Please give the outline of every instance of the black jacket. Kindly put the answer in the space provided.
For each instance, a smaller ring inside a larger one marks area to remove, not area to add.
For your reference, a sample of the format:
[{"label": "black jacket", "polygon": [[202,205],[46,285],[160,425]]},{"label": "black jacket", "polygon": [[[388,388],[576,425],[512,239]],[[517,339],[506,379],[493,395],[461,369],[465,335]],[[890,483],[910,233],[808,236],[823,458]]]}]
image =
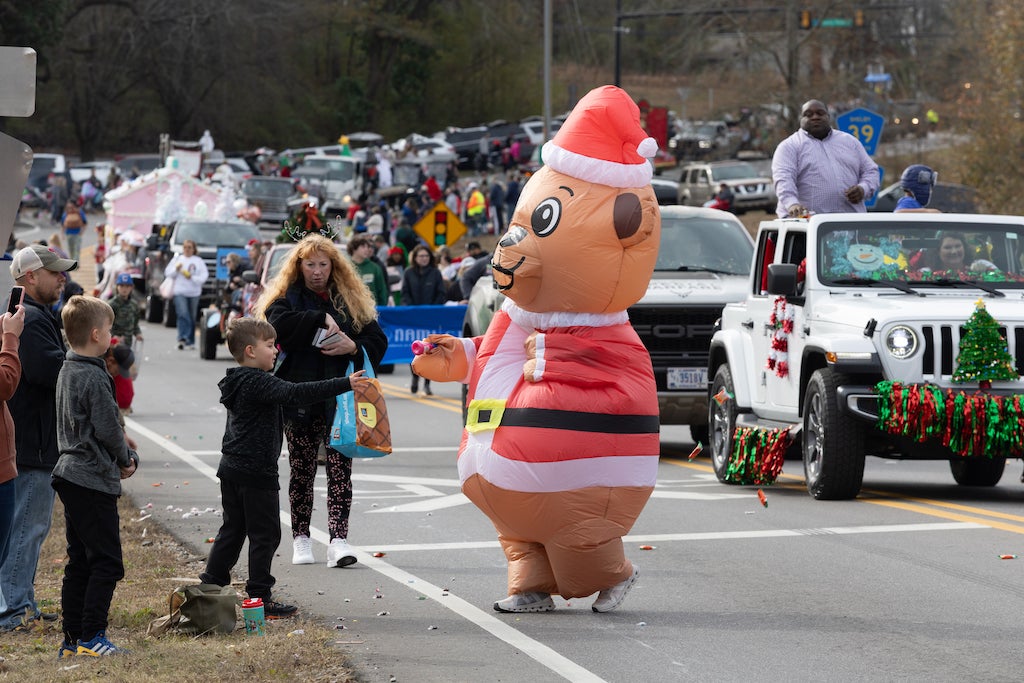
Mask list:
[{"label": "black jacket", "polygon": [[222,442],[222,456],[218,470],[218,477],[242,485],[268,490],[279,490],[278,461],[281,453],[283,434],[282,406],[298,406],[334,397],[351,390],[351,383],[347,376],[315,382],[295,383],[286,381],[258,368],[233,367],[219,383],[222,394],[220,401],[227,409],[226,427]]},{"label": "black jacket", "polygon": [[[291,286],[283,297],[272,302],[267,308],[266,316],[277,332],[277,341],[285,357],[276,373],[278,377],[294,382],[300,382],[347,376],[349,362],[353,363],[355,370],[363,369],[363,351],[365,350],[375,371],[387,350],[388,339],[375,319],[357,333],[353,330],[351,317],[347,311],[336,311],[331,303],[299,283]],[[344,333],[355,341],[357,348],[355,354],[348,356],[325,356],[312,342],[317,331],[325,327],[325,313],[330,313]],[[291,420],[311,417],[316,401],[310,401],[308,405],[285,410],[285,418]],[[323,402],[323,412],[329,423],[333,418],[335,401]]]},{"label": "black jacket", "polygon": [[20,339],[19,356],[22,366],[22,375],[16,391],[8,404],[15,426],[16,459],[18,467],[52,470],[59,457],[56,422],[56,391],[57,379],[65,358],[66,350],[61,333],[60,321],[50,308],[32,299],[26,294],[24,301],[25,315],[24,328]]},{"label": "black jacket", "polygon": [[423,269],[414,266],[406,269],[403,274],[401,297],[402,305],[443,305],[447,299],[445,283],[439,269],[435,266],[429,266]]}]

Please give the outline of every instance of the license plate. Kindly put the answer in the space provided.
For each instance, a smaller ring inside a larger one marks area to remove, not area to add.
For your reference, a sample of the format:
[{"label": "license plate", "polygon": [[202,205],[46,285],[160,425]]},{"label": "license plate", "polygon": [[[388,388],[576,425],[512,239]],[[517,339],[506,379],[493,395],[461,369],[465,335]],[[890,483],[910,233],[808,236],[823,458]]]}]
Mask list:
[{"label": "license plate", "polygon": [[706,389],[707,381],[707,372],[706,368],[681,368],[671,367],[667,369],[667,389],[672,390],[695,389]]}]

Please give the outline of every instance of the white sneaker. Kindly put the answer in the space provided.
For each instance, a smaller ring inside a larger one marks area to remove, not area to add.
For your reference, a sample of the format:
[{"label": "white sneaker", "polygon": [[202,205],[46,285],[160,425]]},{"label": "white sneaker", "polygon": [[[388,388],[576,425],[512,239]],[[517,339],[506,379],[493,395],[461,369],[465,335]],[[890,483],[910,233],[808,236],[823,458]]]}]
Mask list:
[{"label": "white sneaker", "polygon": [[493,605],[494,610],[499,612],[510,613],[547,612],[555,609],[555,605],[549,594],[541,592],[528,592],[509,596],[502,600],[496,601]]},{"label": "white sneaker", "polygon": [[335,538],[331,540],[328,551],[327,567],[331,568],[348,566],[357,562],[356,556],[352,550],[346,539]]},{"label": "white sneaker", "polygon": [[312,550],[312,544],[311,539],[307,536],[298,536],[293,539],[293,555],[292,564],[296,565],[311,564],[315,564],[315,559]]},{"label": "white sneaker", "polygon": [[618,607],[637,580],[639,571],[637,566],[634,563],[632,574],[620,583],[608,589],[601,591],[592,606],[593,612],[608,612]]}]

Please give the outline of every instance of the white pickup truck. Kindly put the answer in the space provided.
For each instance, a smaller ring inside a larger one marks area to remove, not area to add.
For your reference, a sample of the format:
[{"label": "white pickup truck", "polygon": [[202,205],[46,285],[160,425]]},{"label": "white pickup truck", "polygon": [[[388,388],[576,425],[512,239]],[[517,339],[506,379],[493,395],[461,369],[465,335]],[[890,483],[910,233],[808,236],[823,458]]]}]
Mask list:
[{"label": "white pickup truck", "polygon": [[[726,305],[711,344],[709,360],[709,420],[711,459],[719,480],[730,483],[730,457],[735,464],[738,426],[764,430],[787,428],[802,456],[807,489],[815,499],[851,499],[861,491],[866,454],[892,458],[949,460],[954,478],[961,485],[992,486],[999,482],[1007,458],[1024,458],[1017,415],[1024,403],[1024,381],[1017,377],[1024,367],[1024,217],[1012,216],[914,213],[886,214],[819,214],[806,219],[779,219],[761,223],[745,300]],[[991,381],[967,381],[958,373],[975,311],[985,311],[994,319],[988,344],[969,353],[1004,357],[1004,372]],[[1012,424],[1007,444],[991,437],[996,415]],[[894,403],[888,390],[916,396],[907,403]]]}]

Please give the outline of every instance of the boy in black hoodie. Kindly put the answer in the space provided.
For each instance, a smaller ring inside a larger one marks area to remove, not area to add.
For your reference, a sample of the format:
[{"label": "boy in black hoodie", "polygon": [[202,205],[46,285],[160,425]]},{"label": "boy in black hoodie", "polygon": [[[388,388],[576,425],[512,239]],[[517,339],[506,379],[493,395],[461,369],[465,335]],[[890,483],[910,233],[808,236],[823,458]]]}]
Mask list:
[{"label": "boy in black hoodie", "polygon": [[354,382],[366,381],[361,370],[350,376],[310,382],[292,383],[271,374],[277,355],[275,329],[267,321],[241,317],[233,321],[226,335],[228,348],[240,367],[229,369],[219,384],[222,392],[221,402],[228,410],[218,474],[222,496],[223,522],[210,552],[205,572],[199,575],[200,581],[224,586],[230,584],[230,572],[238,560],[244,542],[248,537],[249,545],[247,592],[250,598],[262,598],[267,619],[291,616],[297,608],[270,599],[275,580],[270,571],[273,556],[281,541],[278,466],[283,437],[282,405],[300,406],[318,402],[351,390]]}]

